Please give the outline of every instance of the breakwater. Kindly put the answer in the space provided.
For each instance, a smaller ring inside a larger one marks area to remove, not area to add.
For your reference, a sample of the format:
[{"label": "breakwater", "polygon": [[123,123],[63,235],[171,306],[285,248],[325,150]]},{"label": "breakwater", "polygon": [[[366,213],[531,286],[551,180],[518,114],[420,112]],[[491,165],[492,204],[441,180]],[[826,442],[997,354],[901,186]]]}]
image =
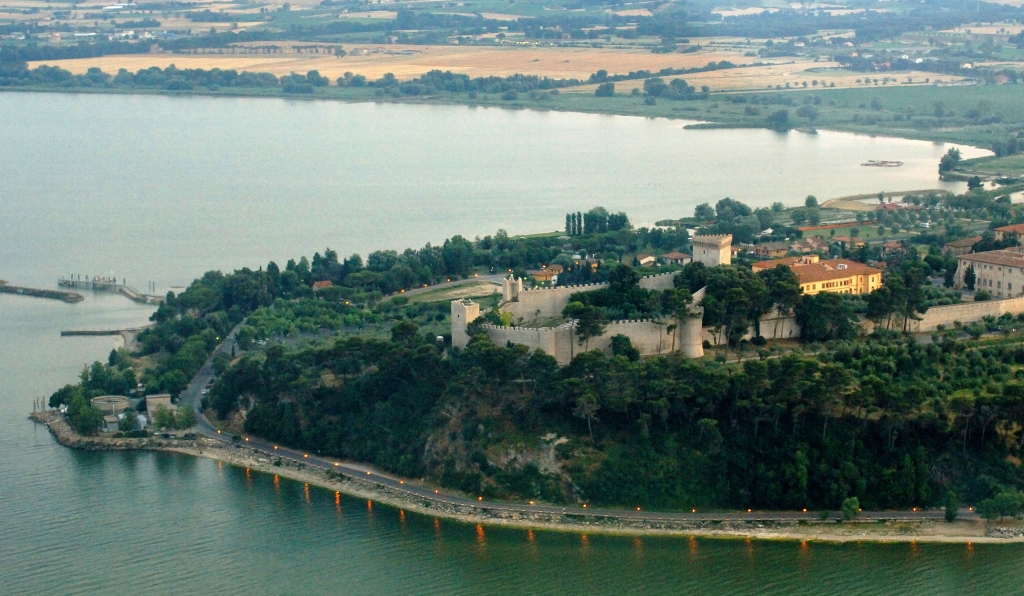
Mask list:
[{"label": "breakwater", "polygon": [[61,300],[68,303],[75,303],[83,301],[84,297],[78,293],[72,292],[21,287],[8,285],[5,281],[0,280],[0,293],[5,293],[22,295],[26,296],[50,299]]}]

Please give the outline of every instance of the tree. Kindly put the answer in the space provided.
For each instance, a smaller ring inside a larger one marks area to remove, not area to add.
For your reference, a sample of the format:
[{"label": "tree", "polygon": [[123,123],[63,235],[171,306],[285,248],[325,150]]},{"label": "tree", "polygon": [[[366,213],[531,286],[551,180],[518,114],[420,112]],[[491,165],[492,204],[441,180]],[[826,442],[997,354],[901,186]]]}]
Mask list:
[{"label": "tree", "polygon": [[406,320],[396,323],[391,329],[392,342],[408,344],[415,337],[419,330],[418,325],[411,321]]},{"label": "tree", "polygon": [[118,430],[124,432],[128,432],[136,430],[138,426],[137,416],[135,412],[129,408],[124,411],[121,418],[118,422]]},{"label": "tree", "polygon": [[601,335],[605,330],[605,322],[604,309],[591,305],[575,301],[569,303],[563,310],[563,315],[575,321],[575,332],[578,338],[579,345],[589,344],[589,339]]},{"label": "tree", "polygon": [[[945,155],[940,159],[939,170],[940,175],[946,172],[953,170],[960,162],[962,158],[958,149],[954,147],[949,149]],[[942,102],[936,102],[940,104]]]},{"label": "tree", "polygon": [[707,203],[702,203],[695,208],[694,217],[699,220],[704,221],[714,220],[715,216],[715,210]]},{"label": "tree", "polygon": [[573,415],[586,420],[589,434],[592,441],[593,440],[592,421],[597,420],[596,415],[600,408],[596,396],[593,392],[587,391],[579,396],[576,401],[576,406],[573,411]]},{"label": "tree", "polygon": [[948,491],[945,500],[945,511],[944,516],[946,521],[950,523],[954,522],[958,518],[959,503],[955,493],[952,491]]},{"label": "tree", "polygon": [[967,182],[968,190],[973,190],[982,188],[983,184],[981,178],[978,176],[973,176],[968,178]]},{"label": "tree", "polygon": [[595,97],[610,97],[614,96],[615,92],[615,87],[614,83],[610,82],[606,82],[599,85],[598,86],[595,91]]},{"label": "tree", "polygon": [[163,428],[172,429],[176,426],[174,413],[161,403],[156,408],[154,415],[153,426],[157,428]]},{"label": "tree", "polygon": [[822,292],[816,295],[801,296],[795,307],[795,321],[800,326],[801,342],[822,342],[834,339],[851,339],[856,336],[857,330],[855,316],[851,307],[842,294],[830,292]]},{"label": "tree", "polygon": [[194,408],[190,405],[185,404],[177,408],[175,412],[175,424],[177,429],[188,429],[194,427],[197,423],[197,414]]},{"label": "tree", "polygon": [[814,195],[808,195],[805,200],[804,204],[806,208],[813,209],[817,209],[819,206],[818,201]]},{"label": "tree", "polygon": [[71,425],[79,434],[86,435],[91,435],[95,434],[103,423],[103,415],[101,411],[91,406],[82,394],[77,394],[72,397],[66,412]]},{"label": "tree", "polygon": [[973,267],[973,265],[969,265],[965,271],[963,279],[965,286],[971,291],[975,290],[975,286],[977,279],[977,277]]},{"label": "tree", "polygon": [[613,356],[624,356],[629,360],[634,362],[640,360],[640,353],[638,349],[632,346],[630,338],[621,334],[611,337],[611,348]]},{"label": "tree", "polygon": [[841,509],[843,517],[847,521],[855,519],[860,514],[860,503],[858,497],[849,497],[842,502]]},{"label": "tree", "polygon": [[772,339],[776,338],[779,321],[784,317],[789,317],[801,294],[801,290],[797,277],[787,265],[781,265],[758,273],[766,285],[771,302],[778,314],[773,331]]},{"label": "tree", "polygon": [[784,109],[780,109],[769,115],[766,119],[769,128],[782,132],[788,131],[792,127],[790,123],[788,110]]}]

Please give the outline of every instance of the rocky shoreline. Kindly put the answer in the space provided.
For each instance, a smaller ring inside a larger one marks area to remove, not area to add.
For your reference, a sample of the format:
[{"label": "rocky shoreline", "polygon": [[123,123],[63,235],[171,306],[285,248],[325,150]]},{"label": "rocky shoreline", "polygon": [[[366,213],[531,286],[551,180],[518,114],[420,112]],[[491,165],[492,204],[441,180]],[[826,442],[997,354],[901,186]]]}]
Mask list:
[{"label": "rocky shoreline", "polygon": [[204,438],[189,440],[150,438],[141,439],[94,437],[84,437],[75,432],[59,413],[49,411],[31,414],[31,420],[46,425],[61,446],[88,451],[148,450],[173,452],[212,459],[258,472],[274,475],[420,514],[463,523],[578,533],[625,535],[699,536],[726,538],[837,542],[855,542],[1010,543],[1024,542],[1024,527],[1015,523],[995,525],[981,521],[960,521],[950,524],[939,521],[902,522],[848,522],[844,523],[795,521],[657,521],[613,518],[576,513],[560,514],[527,514],[432,502],[370,482],[338,475],[285,460],[272,461],[265,453],[239,445],[230,445]]}]

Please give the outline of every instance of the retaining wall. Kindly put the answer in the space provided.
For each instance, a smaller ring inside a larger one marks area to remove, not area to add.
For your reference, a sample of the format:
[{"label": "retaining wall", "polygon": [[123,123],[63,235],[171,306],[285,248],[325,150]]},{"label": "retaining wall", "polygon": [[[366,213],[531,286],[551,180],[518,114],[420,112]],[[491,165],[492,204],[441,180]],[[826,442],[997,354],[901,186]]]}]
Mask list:
[{"label": "retaining wall", "polygon": [[[518,294],[518,301],[506,301],[499,307],[499,311],[511,313],[515,323],[526,322],[560,316],[563,310],[568,303],[571,295],[578,292],[588,292],[603,289],[609,287],[609,283],[596,283],[580,285],[549,288],[539,288],[524,290]],[[643,289],[660,291],[674,287],[674,279],[679,271],[643,277],[638,284]]]}]

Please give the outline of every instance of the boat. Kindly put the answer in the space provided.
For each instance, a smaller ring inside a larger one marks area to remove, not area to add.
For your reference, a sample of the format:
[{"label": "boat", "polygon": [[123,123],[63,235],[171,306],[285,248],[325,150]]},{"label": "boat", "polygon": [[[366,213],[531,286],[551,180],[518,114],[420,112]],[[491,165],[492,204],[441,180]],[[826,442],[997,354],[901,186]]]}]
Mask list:
[{"label": "boat", "polygon": [[903,165],[902,161],[874,160],[870,160],[860,165],[867,167],[899,167]]}]

